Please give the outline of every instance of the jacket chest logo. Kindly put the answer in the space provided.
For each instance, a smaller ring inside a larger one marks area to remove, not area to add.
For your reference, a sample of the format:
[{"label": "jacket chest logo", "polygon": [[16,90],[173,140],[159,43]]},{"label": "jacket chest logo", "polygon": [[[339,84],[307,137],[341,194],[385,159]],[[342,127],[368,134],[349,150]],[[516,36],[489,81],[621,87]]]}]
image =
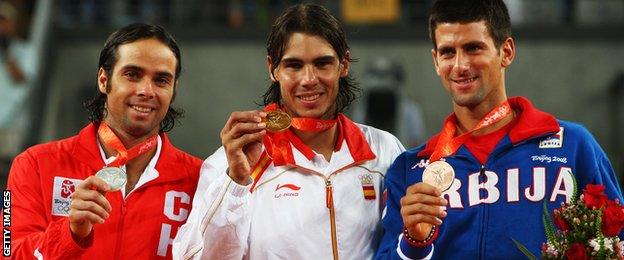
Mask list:
[{"label": "jacket chest logo", "polygon": [[277,184],[277,185],[274,192],[274,198],[277,199],[284,197],[298,197],[301,187],[291,183],[288,183],[284,184]]},{"label": "jacket chest logo", "polygon": [[539,142],[539,148],[561,148],[563,144],[563,138],[564,128],[560,126],[560,131],[555,134],[547,137],[543,140]]},{"label": "jacket chest logo", "polygon": [[375,200],[376,198],[376,193],[374,187],[374,178],[371,173],[367,173],[365,174],[359,175],[359,178],[362,186],[363,194],[364,198],[367,200]]},{"label": "jacket chest logo", "polygon": [[69,216],[69,207],[71,203],[71,196],[75,190],[77,185],[78,185],[83,181],[78,179],[74,179],[57,176],[55,176],[54,179],[51,210],[52,208],[52,215],[59,216]]}]

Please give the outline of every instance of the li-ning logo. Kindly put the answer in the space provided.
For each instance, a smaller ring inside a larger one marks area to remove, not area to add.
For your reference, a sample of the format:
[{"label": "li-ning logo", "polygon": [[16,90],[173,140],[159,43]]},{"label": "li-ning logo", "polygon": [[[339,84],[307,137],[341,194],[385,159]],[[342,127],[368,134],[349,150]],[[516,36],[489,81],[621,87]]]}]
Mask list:
[{"label": "li-ning logo", "polygon": [[[298,191],[302,188],[293,184],[282,184],[284,185],[277,184],[275,191],[274,198],[287,197],[298,197],[299,193]],[[283,190],[283,191],[278,193],[279,190]]]},{"label": "li-ning logo", "polygon": [[69,216],[69,206],[71,203],[70,195],[75,191],[75,187],[80,184],[83,180],[76,179],[72,179],[63,177],[55,176],[54,178],[53,191],[51,204],[52,211],[52,215],[61,216]]},{"label": "li-ning logo", "polygon": [[560,126],[560,131],[555,134],[546,138],[539,143],[539,148],[561,148],[563,143],[563,138],[564,128]]},{"label": "li-ning logo", "polygon": [[275,190],[276,191],[280,189],[285,188],[292,189],[290,190],[296,191],[300,190],[300,187],[297,186],[293,184],[286,184],[280,185],[278,184]]}]

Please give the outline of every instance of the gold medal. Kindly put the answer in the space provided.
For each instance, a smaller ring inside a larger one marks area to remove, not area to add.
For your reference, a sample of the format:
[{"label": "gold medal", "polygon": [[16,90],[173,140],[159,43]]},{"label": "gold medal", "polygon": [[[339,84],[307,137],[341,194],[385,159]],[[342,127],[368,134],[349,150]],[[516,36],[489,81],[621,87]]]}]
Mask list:
[{"label": "gold medal", "polygon": [[454,170],[451,165],[444,161],[436,161],[429,164],[425,169],[422,176],[422,181],[437,188],[442,192],[446,190],[450,187],[454,180]]},{"label": "gold medal", "polygon": [[272,132],[277,132],[282,131],[288,129],[291,125],[291,118],[287,113],[277,110],[272,110],[274,111],[269,111],[267,112],[266,121],[266,125],[267,131]]},{"label": "gold medal", "polygon": [[125,172],[121,168],[115,167],[106,167],[96,172],[95,176],[100,178],[104,180],[110,187],[112,192],[120,189],[124,185],[125,185],[127,181],[127,177]]}]

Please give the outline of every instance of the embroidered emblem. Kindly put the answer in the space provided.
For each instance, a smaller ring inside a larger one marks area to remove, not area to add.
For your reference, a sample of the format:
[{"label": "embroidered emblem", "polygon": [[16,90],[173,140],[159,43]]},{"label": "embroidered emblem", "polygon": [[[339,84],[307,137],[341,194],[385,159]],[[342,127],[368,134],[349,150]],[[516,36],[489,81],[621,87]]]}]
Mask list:
[{"label": "embroidered emblem", "polygon": [[80,184],[83,181],[78,179],[73,179],[56,176],[54,178],[53,192],[52,201],[52,215],[61,216],[69,216],[69,207],[71,203],[71,195],[75,190],[76,186]]},{"label": "embroidered emblem", "polygon": [[359,176],[362,186],[364,198],[367,200],[375,200],[376,198],[376,194],[374,186],[374,179],[372,175],[373,174],[368,173],[367,174],[363,174]]},{"label": "embroidered emblem", "polygon": [[560,126],[560,131],[553,135],[548,137],[540,142],[539,144],[539,148],[561,148],[563,144],[563,138],[564,128]]}]

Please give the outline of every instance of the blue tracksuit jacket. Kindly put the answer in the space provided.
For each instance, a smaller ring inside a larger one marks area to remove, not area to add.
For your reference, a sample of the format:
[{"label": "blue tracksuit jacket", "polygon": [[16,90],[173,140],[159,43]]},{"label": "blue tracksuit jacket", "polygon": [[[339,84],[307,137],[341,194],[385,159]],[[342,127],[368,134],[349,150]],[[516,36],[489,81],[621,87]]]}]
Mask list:
[{"label": "blue tracksuit jacket", "polygon": [[520,97],[509,98],[510,105],[519,115],[516,124],[496,146],[483,166],[463,145],[454,155],[444,158],[455,170],[454,184],[442,194],[449,202],[446,216],[439,228],[439,235],[432,247],[416,248],[399,239],[403,226],[400,210],[400,200],[409,186],[422,181],[421,177],[438,137],[434,136],[426,145],[404,152],[397,158],[386,174],[387,203],[382,222],[384,234],[375,259],[418,259],[430,256],[434,259],[527,259],[513,243],[512,238],[520,242],[539,257],[541,246],[546,238],[542,221],[543,204],[545,200],[550,213],[573,195],[573,177],[581,193],[586,184],[604,184],[607,196],[611,199],[617,198],[624,201],[611,165],[603,151],[589,132],[581,125],[557,120],[551,115],[535,109],[527,99]]}]

